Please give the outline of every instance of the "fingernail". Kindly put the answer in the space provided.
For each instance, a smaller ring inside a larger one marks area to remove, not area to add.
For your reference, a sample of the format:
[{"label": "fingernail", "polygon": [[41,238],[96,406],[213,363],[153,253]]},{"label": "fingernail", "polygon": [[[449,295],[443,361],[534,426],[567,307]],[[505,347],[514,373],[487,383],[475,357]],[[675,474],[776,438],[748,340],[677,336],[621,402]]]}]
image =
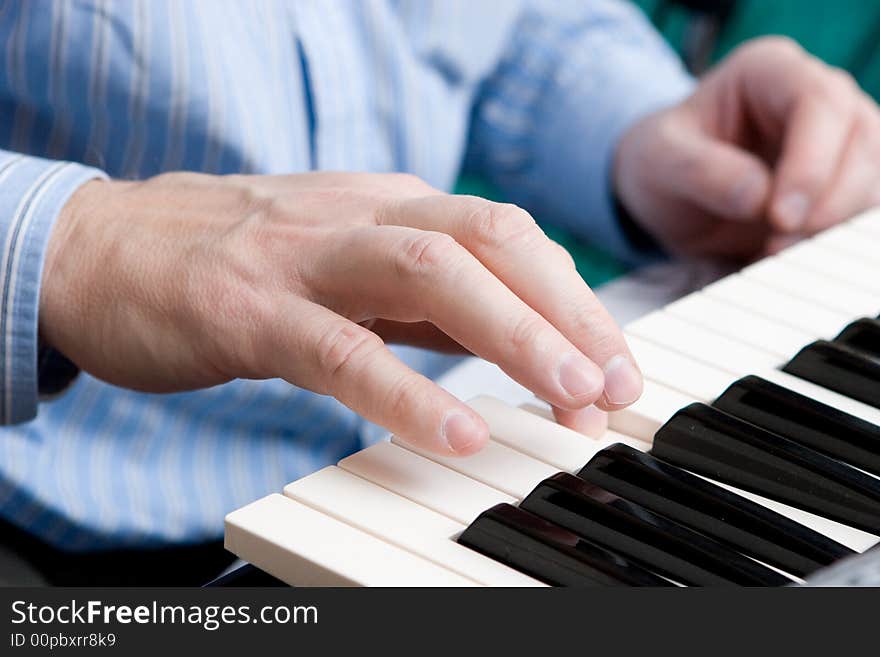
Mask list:
[{"label": "fingernail", "polygon": [[475,445],[479,443],[482,437],[481,429],[471,417],[461,412],[450,411],[444,419],[441,428],[442,437],[453,452],[460,453],[469,453]]},{"label": "fingernail", "polygon": [[591,437],[599,437],[603,435],[607,429],[608,425],[607,413],[592,405],[579,410],[572,416],[570,428]]},{"label": "fingernail", "polygon": [[643,386],[642,376],[627,356],[617,355],[607,362],[604,370],[605,378],[604,396],[607,403],[621,406],[631,404],[639,398],[642,392]]},{"label": "fingernail", "polygon": [[781,224],[781,228],[792,231],[799,229],[805,223],[809,206],[809,200],[806,195],[800,192],[791,192],[782,198],[782,199],[777,205],[777,215]]},{"label": "fingernail", "polygon": [[602,382],[598,374],[598,368],[581,355],[568,353],[562,358],[558,373],[558,379],[561,386],[570,397],[577,401],[588,399],[592,401],[597,397],[602,388]]}]

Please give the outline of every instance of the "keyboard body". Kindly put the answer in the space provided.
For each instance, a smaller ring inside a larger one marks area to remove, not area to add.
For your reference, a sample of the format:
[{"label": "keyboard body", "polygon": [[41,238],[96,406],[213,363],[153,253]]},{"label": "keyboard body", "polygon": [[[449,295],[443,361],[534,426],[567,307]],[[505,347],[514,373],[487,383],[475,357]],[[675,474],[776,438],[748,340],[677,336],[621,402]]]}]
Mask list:
[{"label": "keyboard body", "polygon": [[464,586],[796,584],[869,550],[880,540],[880,208],[867,213],[709,285],[624,326],[627,340],[647,380],[642,398],[627,409],[610,414],[609,431],[600,438],[588,438],[554,423],[545,404],[537,400],[518,408],[484,395],[469,402],[488,422],[492,440],[480,454],[462,459],[434,456],[394,438],[361,451],[227,515],[224,541],[231,552],[281,581],[302,586]]}]

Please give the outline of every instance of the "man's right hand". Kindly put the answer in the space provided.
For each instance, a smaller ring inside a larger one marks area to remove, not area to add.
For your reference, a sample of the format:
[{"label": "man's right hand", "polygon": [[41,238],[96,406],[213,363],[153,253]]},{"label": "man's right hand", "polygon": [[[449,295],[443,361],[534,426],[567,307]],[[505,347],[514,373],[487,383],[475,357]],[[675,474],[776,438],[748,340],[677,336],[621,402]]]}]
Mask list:
[{"label": "man's right hand", "polygon": [[618,328],[577,273],[569,254],[545,236],[526,211],[472,197],[447,195],[408,175],[321,173],[281,176],[212,176],[178,172],[139,182],[92,181],[76,192],[59,217],[48,248],[40,300],[41,337],[83,369],[112,384],[145,391],[164,392],[212,386],[237,378],[282,378],[298,386],[333,396],[366,418],[429,450],[464,455],[478,451],[488,440],[487,426],[475,412],[426,378],[409,369],[386,348],[384,340],[441,349],[469,351],[499,365],[505,372],[554,406],[559,420],[578,430],[595,431],[602,419],[590,405],[613,411],[634,402],[642,391],[642,378]]}]

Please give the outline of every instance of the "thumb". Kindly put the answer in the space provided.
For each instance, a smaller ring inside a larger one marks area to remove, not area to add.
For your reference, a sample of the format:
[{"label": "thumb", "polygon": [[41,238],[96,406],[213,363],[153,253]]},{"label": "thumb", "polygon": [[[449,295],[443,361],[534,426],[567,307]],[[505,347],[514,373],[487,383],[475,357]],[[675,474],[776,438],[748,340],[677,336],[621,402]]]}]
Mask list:
[{"label": "thumb", "polygon": [[732,144],[721,141],[699,130],[680,130],[667,136],[667,158],[671,159],[672,165],[658,170],[657,179],[663,182],[668,191],[719,217],[735,221],[751,221],[761,218],[771,190],[771,174],[762,161],[750,153]]}]

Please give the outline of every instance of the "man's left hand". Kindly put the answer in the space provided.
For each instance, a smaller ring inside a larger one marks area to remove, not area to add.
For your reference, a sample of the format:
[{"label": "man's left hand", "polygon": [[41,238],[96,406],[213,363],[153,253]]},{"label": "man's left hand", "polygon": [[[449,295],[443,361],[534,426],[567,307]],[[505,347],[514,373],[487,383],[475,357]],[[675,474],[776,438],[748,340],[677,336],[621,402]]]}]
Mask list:
[{"label": "man's left hand", "polygon": [[770,36],[743,45],[703,79],[693,94],[680,104],[641,119],[621,138],[614,164],[615,193],[636,222],[672,254],[747,258],[775,252],[798,240],[818,232],[880,202],[880,112],[872,99],[862,92],[849,75],[814,58],[788,39]]}]

